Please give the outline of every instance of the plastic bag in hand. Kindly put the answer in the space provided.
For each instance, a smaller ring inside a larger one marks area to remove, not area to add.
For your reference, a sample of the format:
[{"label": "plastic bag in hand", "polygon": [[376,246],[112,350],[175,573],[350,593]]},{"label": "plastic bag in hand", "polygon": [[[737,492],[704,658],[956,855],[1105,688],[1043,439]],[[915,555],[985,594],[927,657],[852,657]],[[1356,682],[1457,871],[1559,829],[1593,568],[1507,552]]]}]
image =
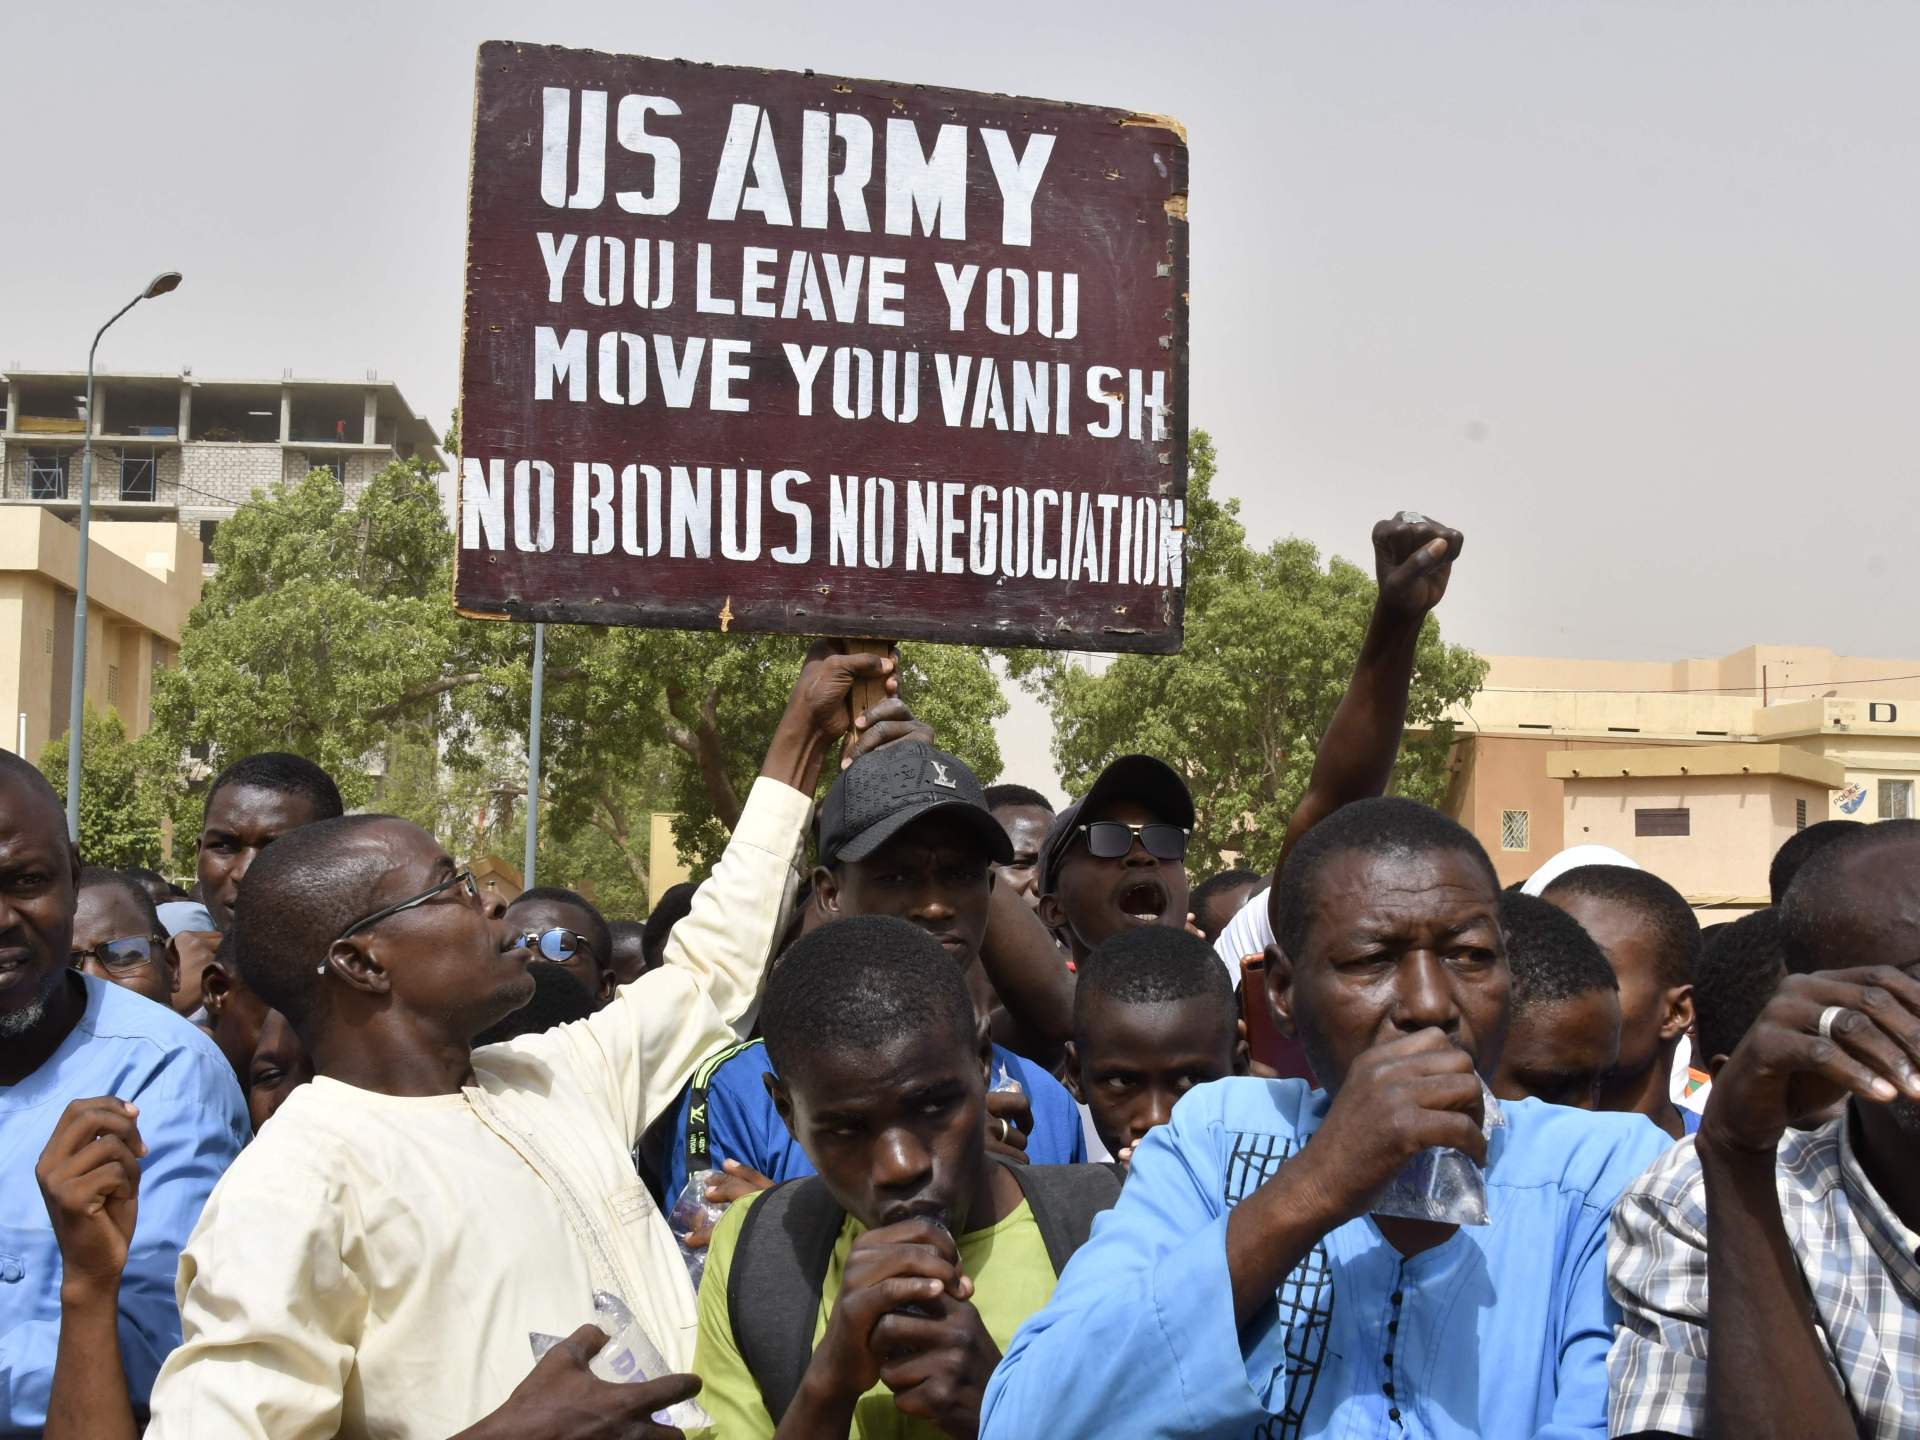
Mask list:
[{"label": "plastic bag in hand", "polygon": [[[594,1295],[595,1322],[610,1337],[589,1362],[590,1373],[610,1383],[641,1383],[673,1372],[624,1302],[612,1293],[596,1291]],[[713,1425],[713,1419],[696,1400],[689,1399],[652,1414],[654,1423],[688,1429]],[[533,1331],[529,1337],[536,1362],[564,1338]]]},{"label": "plastic bag in hand", "polygon": [[[1373,1214],[1459,1225],[1484,1225],[1489,1223],[1485,1178],[1481,1167],[1460,1150],[1436,1146],[1420,1152],[1407,1162],[1370,1208]],[[1499,1102],[1481,1082],[1484,1136],[1505,1125]]]},{"label": "plastic bag in hand", "polygon": [[669,1228],[681,1245],[681,1253],[696,1291],[701,1283],[707,1252],[705,1248],[688,1248],[685,1243],[688,1235],[702,1231],[710,1232],[725,1213],[726,1205],[710,1202],[706,1196],[707,1185],[716,1178],[716,1172],[710,1169],[692,1171],[668,1214]]}]

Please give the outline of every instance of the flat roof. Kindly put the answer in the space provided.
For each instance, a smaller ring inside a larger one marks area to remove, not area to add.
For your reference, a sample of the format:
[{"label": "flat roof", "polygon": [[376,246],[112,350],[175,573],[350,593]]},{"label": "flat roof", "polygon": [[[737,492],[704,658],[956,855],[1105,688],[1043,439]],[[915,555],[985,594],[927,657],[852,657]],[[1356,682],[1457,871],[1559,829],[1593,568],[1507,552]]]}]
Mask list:
[{"label": "flat roof", "polygon": [[[286,376],[271,378],[204,376],[185,370],[177,372],[110,371],[95,369],[95,382],[181,385],[185,384],[198,388],[277,389],[285,388],[302,389],[342,388],[391,392],[393,400],[417,428],[416,444],[425,443],[436,460],[445,461],[440,452],[440,432],[425,416],[413,411],[396,381],[384,379],[356,379],[315,376]],[[86,376],[85,370],[35,369],[15,367],[0,372],[0,383],[33,382],[62,382],[84,387]],[[109,395],[109,421],[112,413]]]},{"label": "flat roof", "polygon": [[1843,763],[1787,745],[1739,743],[1735,744],[1676,746],[1551,752],[1546,756],[1548,777],[1566,780],[1615,780],[1637,778],[1720,777],[1743,775],[1777,776],[1837,789],[1846,783]]}]

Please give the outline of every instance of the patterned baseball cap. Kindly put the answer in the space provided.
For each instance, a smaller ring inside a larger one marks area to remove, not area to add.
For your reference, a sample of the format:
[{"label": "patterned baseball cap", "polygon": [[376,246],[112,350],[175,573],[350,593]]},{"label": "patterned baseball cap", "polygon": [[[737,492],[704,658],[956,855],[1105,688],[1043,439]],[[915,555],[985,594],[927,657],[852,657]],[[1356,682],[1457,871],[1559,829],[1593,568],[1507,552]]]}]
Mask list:
[{"label": "patterned baseball cap", "polygon": [[1012,860],[1012,846],[1002,826],[989,812],[980,782],[962,761],[921,741],[895,741],[863,755],[837,777],[820,809],[819,850],[822,863],[866,859],[903,828],[933,812],[949,810],[977,834],[990,861],[1005,864]]}]

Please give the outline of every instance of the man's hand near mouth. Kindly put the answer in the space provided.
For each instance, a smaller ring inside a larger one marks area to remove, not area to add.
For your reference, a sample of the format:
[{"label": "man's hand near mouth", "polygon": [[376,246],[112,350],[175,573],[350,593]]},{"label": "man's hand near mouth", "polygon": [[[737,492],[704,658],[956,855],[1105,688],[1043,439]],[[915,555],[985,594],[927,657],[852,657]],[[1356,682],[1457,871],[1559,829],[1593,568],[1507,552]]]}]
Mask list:
[{"label": "man's hand near mouth", "polygon": [[[960,1268],[958,1250],[948,1228],[934,1215],[911,1213],[917,1206],[912,1201],[897,1208],[908,1216],[860,1235],[849,1250],[844,1278],[823,1336],[776,1433],[777,1440],[848,1434],[857,1401],[881,1381],[883,1366],[897,1366],[927,1349],[921,1330],[886,1341],[883,1325],[895,1316],[940,1329],[953,1328],[962,1309],[972,1315],[973,1326],[984,1332],[970,1302],[974,1283]],[[974,1410],[992,1367],[989,1362],[975,1392]],[[989,1337],[985,1341],[996,1363],[999,1356]]]}]

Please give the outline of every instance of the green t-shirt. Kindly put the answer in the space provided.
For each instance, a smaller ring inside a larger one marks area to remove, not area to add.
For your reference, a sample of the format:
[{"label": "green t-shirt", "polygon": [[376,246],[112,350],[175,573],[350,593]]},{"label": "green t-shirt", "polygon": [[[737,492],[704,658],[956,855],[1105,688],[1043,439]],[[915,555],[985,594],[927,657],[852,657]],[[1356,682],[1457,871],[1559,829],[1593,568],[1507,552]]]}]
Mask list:
[{"label": "green t-shirt", "polygon": [[[714,1418],[714,1428],[700,1433],[718,1440],[769,1440],[776,1427],[763,1402],[759,1388],[736,1346],[727,1303],[728,1277],[746,1211],[756,1196],[733,1203],[713,1233],[699,1294],[699,1325],[693,1369],[705,1382],[698,1400]],[[962,1267],[976,1285],[972,1301],[997,1347],[1004,1353],[1020,1325],[1050,1300],[1057,1278],[1029,1205],[1024,1202],[999,1223],[956,1237]],[[852,1440],[943,1440],[943,1432],[923,1421],[900,1414],[890,1392],[882,1382],[862,1397],[855,1407]],[[866,1228],[849,1216],[841,1228],[826,1275],[812,1339],[816,1348],[824,1336],[833,1303],[841,1287],[850,1248]]]}]

